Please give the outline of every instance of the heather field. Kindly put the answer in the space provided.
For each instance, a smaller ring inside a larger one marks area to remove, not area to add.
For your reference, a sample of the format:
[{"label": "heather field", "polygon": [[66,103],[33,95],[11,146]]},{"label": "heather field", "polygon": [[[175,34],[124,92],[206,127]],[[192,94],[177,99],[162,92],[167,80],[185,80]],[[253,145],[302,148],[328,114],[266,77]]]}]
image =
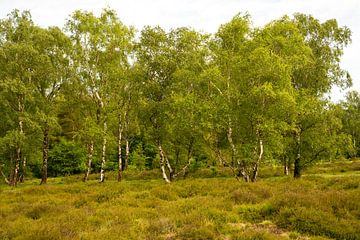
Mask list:
[{"label": "heather field", "polygon": [[257,183],[238,182],[222,169],[203,169],[192,176],[167,184],[160,178],[160,171],[144,172],[139,173],[130,171],[125,174],[122,182],[115,181],[115,173],[107,175],[107,182],[99,183],[94,174],[87,183],[81,181],[81,175],[58,178],[51,178],[47,185],[39,185],[39,179],[29,180],[15,188],[4,185],[0,186],[0,239],[360,239],[360,161],[346,162],[319,164],[307,170],[301,180],[282,176],[279,169],[269,167],[265,168]]}]

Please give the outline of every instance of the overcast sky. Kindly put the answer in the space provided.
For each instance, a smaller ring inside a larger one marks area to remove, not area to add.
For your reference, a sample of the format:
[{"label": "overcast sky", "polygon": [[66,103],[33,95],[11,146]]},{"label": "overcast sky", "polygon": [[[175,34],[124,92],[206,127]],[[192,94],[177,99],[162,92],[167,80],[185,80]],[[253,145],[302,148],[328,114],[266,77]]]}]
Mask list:
[{"label": "overcast sky", "polygon": [[[254,26],[261,26],[286,14],[291,15],[296,12],[311,14],[322,21],[333,18],[337,19],[339,24],[348,26],[352,32],[352,44],[345,49],[345,53],[342,59],[342,66],[349,71],[353,79],[354,84],[353,89],[360,91],[360,62],[357,56],[360,52],[360,0],[243,0],[154,0],[150,1],[142,0],[63,0],[0,0],[0,18],[4,18],[10,12],[16,8],[20,10],[30,10],[36,24],[43,26],[52,26],[54,25],[62,27],[70,14],[77,9],[92,11],[97,14],[100,13],[102,8],[109,7],[117,11],[119,17],[124,24],[134,26],[139,30],[145,25],[158,25],[167,29],[185,26],[194,28],[205,32],[214,33],[218,29],[219,25],[228,22],[237,12],[247,12],[251,15]],[[332,97],[335,101],[341,99],[343,94],[336,90]]]}]

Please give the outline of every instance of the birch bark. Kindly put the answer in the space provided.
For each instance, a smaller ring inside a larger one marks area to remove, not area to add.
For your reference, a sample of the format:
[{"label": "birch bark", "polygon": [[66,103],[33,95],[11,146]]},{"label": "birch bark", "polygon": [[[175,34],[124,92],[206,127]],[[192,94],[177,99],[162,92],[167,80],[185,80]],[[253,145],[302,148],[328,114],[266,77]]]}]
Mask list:
[{"label": "birch bark", "polygon": [[94,143],[92,140],[88,145],[88,160],[87,171],[85,173],[84,179],[82,180],[87,181],[89,176],[91,172],[91,168],[93,156],[94,147]]},{"label": "birch bark", "polygon": [[166,183],[170,183],[170,181],[166,173],[165,166],[165,155],[161,145],[158,146],[160,157],[160,167],[162,174],[162,176]]},{"label": "birch bark", "polygon": [[107,128],[107,123],[105,119],[103,126],[103,132],[104,136],[103,137],[102,152],[101,163],[100,178],[100,182],[104,182],[105,180],[105,173],[106,155],[106,150],[107,140],[106,136]]},{"label": "birch bark", "polygon": [[47,173],[48,159],[49,141],[48,137],[49,131],[49,126],[48,122],[45,122],[45,126],[43,136],[43,145],[42,149],[43,153],[43,160],[41,173],[42,177],[40,185],[41,184],[46,184],[47,182]]},{"label": "birch bark", "polygon": [[122,147],[121,149],[122,141],[122,136],[123,128],[121,122],[121,117],[119,116],[118,133],[118,173],[117,180],[120,181],[122,180]]}]

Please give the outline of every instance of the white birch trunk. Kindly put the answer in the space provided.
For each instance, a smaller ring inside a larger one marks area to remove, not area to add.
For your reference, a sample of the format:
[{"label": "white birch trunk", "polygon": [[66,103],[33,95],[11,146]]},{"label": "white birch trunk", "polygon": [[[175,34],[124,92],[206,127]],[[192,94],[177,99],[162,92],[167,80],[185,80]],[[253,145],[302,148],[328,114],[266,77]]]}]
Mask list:
[{"label": "white birch trunk", "polygon": [[173,175],[174,173],[170,163],[167,157],[165,155],[166,165],[167,167],[169,172],[169,176],[170,180],[173,180]]},{"label": "white birch trunk", "polygon": [[100,178],[100,182],[104,182],[105,178],[105,173],[106,155],[106,150],[107,140],[106,136],[107,128],[107,123],[105,119],[103,127],[103,132],[104,136],[103,137],[102,152],[101,163]]},{"label": "white birch trunk", "polygon": [[121,118],[119,117],[118,134],[118,175],[117,180],[120,181],[121,181],[122,177],[122,150],[121,146],[122,142],[122,136],[123,128],[121,122]]},{"label": "white birch trunk", "polygon": [[26,170],[27,160],[26,156],[23,156],[22,159],[22,173],[20,177],[20,181],[22,184],[25,180]]},{"label": "white birch trunk", "polygon": [[11,185],[11,183],[8,179],[6,175],[5,175],[1,169],[0,168],[0,172],[4,179],[5,183],[8,183],[6,184]]},{"label": "white birch trunk", "polygon": [[162,176],[166,183],[170,183],[170,181],[166,173],[165,166],[165,155],[161,145],[158,146],[160,157],[160,167],[162,174]]},{"label": "white birch trunk", "polygon": [[254,182],[257,180],[258,172],[258,167],[260,162],[261,162],[263,155],[264,150],[263,149],[263,142],[261,138],[259,141],[259,155],[257,160],[254,165],[253,169],[253,173],[251,181]]},{"label": "white birch trunk", "polygon": [[[12,186],[16,186],[18,180],[20,167],[21,157],[21,152],[22,154],[21,147],[21,143],[20,141],[17,145],[16,152],[15,166],[13,175],[11,180],[11,184]],[[22,97],[20,96],[18,96],[18,108],[19,118],[18,117],[19,132],[21,137],[24,133],[23,128],[23,124],[22,115],[24,108],[23,109]]]},{"label": "white birch trunk", "polygon": [[289,174],[289,164],[287,159],[285,159],[284,162],[284,173],[287,177]]},{"label": "white birch trunk", "polygon": [[17,184],[19,173],[21,157],[21,149],[19,145],[16,150],[16,156],[14,172],[12,183],[12,186],[16,186]]},{"label": "white birch trunk", "polygon": [[[232,150],[232,154],[233,162],[235,158],[236,160],[238,171],[246,182],[250,181],[249,180],[249,176],[246,171],[245,166],[245,164],[238,159],[237,154],[238,156],[237,151],[232,138],[232,133],[231,122],[229,119],[229,126],[228,131],[227,138]],[[236,177],[237,179],[237,176]]]},{"label": "white birch trunk", "polygon": [[89,176],[91,172],[91,168],[93,156],[94,147],[94,143],[95,142],[91,141],[88,146],[88,160],[87,171],[85,173],[84,179],[82,180],[87,181]]},{"label": "white birch trunk", "polygon": [[129,142],[127,138],[126,139],[125,143],[126,141],[125,156],[125,169],[129,168],[128,167],[129,155],[130,153]]}]

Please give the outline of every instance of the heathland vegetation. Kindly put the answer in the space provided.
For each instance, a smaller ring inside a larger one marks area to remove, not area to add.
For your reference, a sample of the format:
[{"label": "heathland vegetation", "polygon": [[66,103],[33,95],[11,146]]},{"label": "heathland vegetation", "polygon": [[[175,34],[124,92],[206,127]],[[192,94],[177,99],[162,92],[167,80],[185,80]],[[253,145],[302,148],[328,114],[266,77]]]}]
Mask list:
[{"label": "heathland vegetation", "polygon": [[284,176],[281,168],[265,167],[260,175],[260,181],[253,183],[238,182],[233,179],[230,171],[226,171],[222,168],[204,169],[190,172],[187,177],[168,184],[163,183],[160,171],[141,171],[129,170],[124,172],[125,181],[117,182],[117,172],[109,172],[106,183],[99,184],[97,175],[90,175],[89,181],[82,182],[83,175],[74,175],[65,177],[49,178],[48,185],[39,185],[37,180],[30,180],[12,189],[4,185],[0,187],[0,239],[183,239],[236,239],[240,240],[281,239],[315,239],[319,240],[332,239],[360,239],[360,161],[342,161],[337,163],[322,163],[307,169],[301,179],[294,179],[290,176]]}]

